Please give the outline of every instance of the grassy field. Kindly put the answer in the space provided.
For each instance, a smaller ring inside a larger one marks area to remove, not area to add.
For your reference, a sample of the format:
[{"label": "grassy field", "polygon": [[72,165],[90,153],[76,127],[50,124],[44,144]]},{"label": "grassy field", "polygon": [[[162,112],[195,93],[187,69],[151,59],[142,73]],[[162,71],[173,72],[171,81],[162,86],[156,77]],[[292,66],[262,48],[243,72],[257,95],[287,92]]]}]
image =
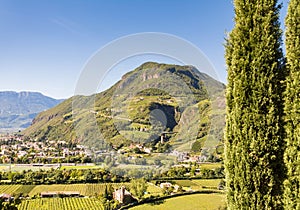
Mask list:
[{"label": "grassy field", "polygon": [[147,196],[145,197],[149,196],[154,195],[152,196],[162,195],[162,189],[160,187],[153,185],[155,184],[149,183],[148,185],[147,192]]},{"label": "grassy field", "polygon": [[218,186],[221,180],[222,179],[196,179],[192,180],[175,180],[175,183],[183,187],[184,190],[201,190],[206,188],[210,188],[217,189]]},{"label": "grassy field", "polygon": [[24,200],[18,206],[18,210],[102,210],[104,209],[100,201],[94,198],[44,198],[40,199]]},{"label": "grassy field", "polygon": [[183,187],[188,187],[195,186],[198,185],[191,180],[175,180],[175,183]]},{"label": "grassy field", "polygon": [[192,182],[204,188],[217,188],[221,180],[222,179],[199,179],[197,180],[193,180]]},{"label": "grassy field", "polygon": [[50,168],[57,169],[58,166],[33,166],[29,164],[25,165],[27,164],[20,165],[14,164],[1,164],[0,167],[0,171],[5,172],[11,171],[16,172],[20,172],[25,170],[25,171],[29,170],[34,171],[45,170],[49,170],[52,169]]},{"label": "grassy field", "polygon": [[220,163],[201,163],[200,166],[200,168],[210,169],[214,169],[219,168],[223,165]]},{"label": "grassy field", "polygon": [[174,209],[183,210],[216,210],[220,207],[224,206],[225,204],[225,199],[224,195],[220,194],[196,194],[194,195],[189,195],[178,197],[167,199],[159,203],[155,204],[146,204],[139,206],[131,208],[129,209],[132,210],[176,210]]}]

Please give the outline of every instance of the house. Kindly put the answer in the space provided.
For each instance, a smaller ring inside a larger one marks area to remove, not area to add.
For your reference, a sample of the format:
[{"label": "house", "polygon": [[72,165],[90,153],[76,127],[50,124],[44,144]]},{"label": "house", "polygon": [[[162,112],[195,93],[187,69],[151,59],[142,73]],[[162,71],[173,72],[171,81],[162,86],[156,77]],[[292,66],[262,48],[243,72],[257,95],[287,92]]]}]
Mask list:
[{"label": "house", "polygon": [[9,194],[2,193],[1,195],[0,193],[0,199],[1,199],[8,202],[9,201],[13,200],[14,198]]},{"label": "house", "polygon": [[160,186],[161,189],[168,188],[169,188],[173,185],[172,184],[168,182],[163,182],[165,183],[161,183]]},{"label": "house", "polygon": [[151,154],[151,150],[153,149],[149,148],[146,148],[145,146],[144,151],[146,153]]},{"label": "house", "polygon": [[119,203],[123,204],[127,204],[132,203],[136,201],[137,201],[132,195],[129,191],[128,192],[124,186],[123,186],[119,189],[114,191],[113,194],[113,199],[118,201]]}]

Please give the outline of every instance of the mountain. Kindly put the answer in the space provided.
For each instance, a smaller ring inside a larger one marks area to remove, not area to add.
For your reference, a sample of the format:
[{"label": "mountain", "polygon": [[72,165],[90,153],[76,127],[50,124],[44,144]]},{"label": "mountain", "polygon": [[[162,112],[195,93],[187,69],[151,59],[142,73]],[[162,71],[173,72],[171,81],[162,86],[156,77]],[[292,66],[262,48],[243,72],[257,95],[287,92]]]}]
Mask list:
[{"label": "mountain", "polygon": [[223,131],[225,120],[225,85],[202,73],[192,66],[183,66],[148,62],[124,75],[121,80],[107,90],[90,96],[75,96],[66,100],[55,107],[41,113],[35,117],[31,126],[23,131],[23,135],[44,140],[63,140],[82,143],[90,147],[101,148],[112,148],[116,149],[127,148],[133,143],[140,144],[155,148],[161,142],[168,142],[175,150],[191,150],[198,153],[204,147],[216,148],[223,141]]},{"label": "mountain", "polygon": [[48,109],[53,107],[62,102],[62,100],[58,100],[45,96],[40,93],[36,92],[20,92],[6,91],[2,91],[0,94],[0,130],[4,131],[7,130],[11,130],[15,131],[17,130],[26,128],[30,126],[32,121],[36,115],[40,112]]}]

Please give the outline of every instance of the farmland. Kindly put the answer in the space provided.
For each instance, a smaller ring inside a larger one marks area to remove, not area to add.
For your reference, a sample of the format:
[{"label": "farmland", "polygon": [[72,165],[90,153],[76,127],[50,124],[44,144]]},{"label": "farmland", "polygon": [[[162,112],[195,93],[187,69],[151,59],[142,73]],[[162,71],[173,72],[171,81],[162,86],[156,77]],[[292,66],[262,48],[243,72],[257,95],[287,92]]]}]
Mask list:
[{"label": "farmland", "polygon": [[219,184],[221,180],[222,179],[194,179],[192,180],[175,180],[175,183],[183,187],[183,189],[188,190],[201,190],[206,188],[213,189],[217,189]]},{"label": "farmland", "polygon": [[[13,194],[11,195],[18,194],[29,195],[30,197],[38,195],[42,192],[47,191],[79,191],[81,195],[86,196],[93,196],[98,195],[104,192],[106,185],[111,185],[109,184],[99,183],[96,184],[64,184],[42,185],[0,185],[0,194],[2,193]],[[187,189],[189,188],[193,190],[199,190],[205,188],[214,188],[216,189],[221,179],[195,179],[193,180],[175,180],[174,182],[179,185]],[[162,192],[160,188],[151,183],[150,183],[147,190],[149,195],[158,195]],[[112,187],[116,189],[122,186],[130,187],[130,183],[111,183]]]},{"label": "farmland", "polygon": [[60,166],[57,164],[51,164],[51,166],[49,165],[43,165],[37,166],[30,164],[0,164],[0,171],[5,172],[10,172],[8,171],[16,172],[20,172],[29,170],[34,171],[45,170],[56,169]]},{"label": "farmland", "polygon": [[[13,194],[18,194],[29,195],[30,197],[38,195],[42,192],[47,191],[79,191],[81,195],[86,196],[93,196],[98,195],[104,192],[105,188],[105,186],[110,184],[55,184],[53,185],[0,185],[0,193],[5,193],[15,195]],[[129,186],[129,183],[111,183],[112,187],[116,189],[122,186]]]},{"label": "farmland", "polygon": [[224,195],[215,193],[216,194],[199,194],[182,196],[168,199],[162,201],[157,203],[145,204],[143,205],[130,208],[132,210],[167,210],[182,209],[186,210],[205,209],[211,210],[220,208],[225,206],[225,197]]},{"label": "farmland", "polygon": [[223,165],[220,163],[201,163],[200,166],[201,168],[210,169],[215,169],[220,167]]},{"label": "farmland", "polygon": [[[117,189],[124,185],[130,190],[130,183],[126,182],[127,183],[119,183],[69,184],[36,185],[0,185],[0,193],[5,193],[13,195],[22,195],[32,199],[23,199],[21,203],[18,205],[18,209],[29,209],[27,210],[36,209],[53,209],[57,210],[80,209],[95,209],[104,210],[101,202],[98,198],[99,195],[104,193],[106,185],[111,185],[113,189]],[[205,188],[211,188],[216,189],[221,179],[192,179],[190,180],[173,180],[172,183],[182,186],[184,190],[191,191],[189,190],[203,191],[203,194],[186,195],[167,199],[154,204],[147,204],[131,208],[135,210],[144,209],[142,210],[161,209],[165,210],[172,209],[183,209],[187,210],[202,209],[216,209],[224,204],[224,195],[218,193],[208,194],[205,193]],[[62,198],[58,197],[54,198],[40,198],[40,193],[49,191],[78,191],[84,197]],[[145,194],[145,198],[152,196],[163,196],[163,190],[152,183],[148,183],[147,193]]]},{"label": "farmland", "polygon": [[36,199],[26,200],[22,201],[22,203],[18,205],[18,209],[21,210],[38,210],[36,209],[43,210],[75,210],[73,209],[80,210],[103,210],[102,204],[101,203],[98,199],[94,198],[42,198],[40,199]]},{"label": "farmland", "polygon": [[[48,191],[76,191],[80,192],[81,195],[88,196],[95,196],[100,194],[104,192],[105,188],[106,185],[110,185],[108,184],[66,184],[68,185],[62,184],[56,184],[54,185],[39,185],[34,188],[29,194],[29,196],[32,196],[40,194],[41,192]],[[126,186],[130,185],[127,183],[115,183],[111,184],[114,189],[118,188],[124,185]]]}]

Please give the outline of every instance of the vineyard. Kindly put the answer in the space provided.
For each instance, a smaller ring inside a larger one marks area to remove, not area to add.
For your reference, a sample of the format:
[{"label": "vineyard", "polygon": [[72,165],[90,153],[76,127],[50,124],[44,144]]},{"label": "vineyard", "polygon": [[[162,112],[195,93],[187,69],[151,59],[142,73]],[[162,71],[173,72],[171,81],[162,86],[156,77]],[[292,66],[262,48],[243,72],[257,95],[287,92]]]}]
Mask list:
[{"label": "vineyard", "polygon": [[21,210],[73,210],[104,210],[100,201],[95,198],[40,198],[42,199],[37,199],[25,200],[21,202],[22,203],[18,205],[18,209]]},{"label": "vineyard", "polygon": [[[104,192],[105,188],[106,185],[110,185],[110,184],[66,184],[68,185],[60,184],[57,184],[53,185],[37,185],[29,194],[29,196],[32,196],[40,194],[41,192],[50,191],[76,191],[80,192],[81,195],[86,196],[96,196],[101,194]],[[113,183],[111,184],[113,188],[116,189],[122,186],[129,186],[129,183]]]},{"label": "vineyard", "polygon": [[[122,185],[130,189],[130,183],[100,183],[98,184],[65,184],[43,185],[0,185],[0,193],[6,193],[14,196],[20,194],[24,196],[28,195],[28,199],[22,199],[21,203],[17,207],[18,209],[23,210],[77,210],[105,210],[101,202],[97,197],[105,191],[106,186],[111,185],[113,189],[119,189]],[[224,196],[219,194],[213,194],[209,195],[203,194],[201,195],[192,195],[169,199],[163,204],[158,206],[144,205],[134,208],[135,209],[157,209],[152,207],[157,207],[160,209],[173,209],[181,203],[187,203],[185,204],[192,202],[194,206],[190,209],[199,209],[208,208],[208,206],[213,205],[216,207],[222,206],[224,202],[223,200]],[[202,190],[206,188],[217,188],[220,181],[220,179],[196,179],[192,180],[174,180],[174,183],[180,185],[185,189]],[[81,193],[79,194],[86,197],[70,197],[40,198],[41,192],[50,192],[53,191],[76,191]],[[147,192],[145,196],[146,198],[152,196],[162,196],[162,189],[152,183],[148,183]],[[213,201],[214,202],[204,202],[205,198]],[[197,201],[203,199],[204,199],[201,205]],[[174,207],[173,202],[177,203]],[[34,199],[29,199],[30,197]]]},{"label": "vineyard", "polygon": [[123,186],[129,187],[130,183],[113,183],[109,184],[66,184],[44,185],[0,185],[0,194],[3,193],[14,195],[18,194],[29,195],[30,197],[38,195],[42,192],[51,191],[76,191],[80,192],[81,195],[86,196],[97,196],[103,193],[106,185],[111,185],[115,189],[119,188]]},{"label": "vineyard", "polygon": [[17,194],[15,193],[19,191],[19,188],[23,187],[21,186],[23,185],[0,185],[0,194],[4,193],[9,194]]}]

